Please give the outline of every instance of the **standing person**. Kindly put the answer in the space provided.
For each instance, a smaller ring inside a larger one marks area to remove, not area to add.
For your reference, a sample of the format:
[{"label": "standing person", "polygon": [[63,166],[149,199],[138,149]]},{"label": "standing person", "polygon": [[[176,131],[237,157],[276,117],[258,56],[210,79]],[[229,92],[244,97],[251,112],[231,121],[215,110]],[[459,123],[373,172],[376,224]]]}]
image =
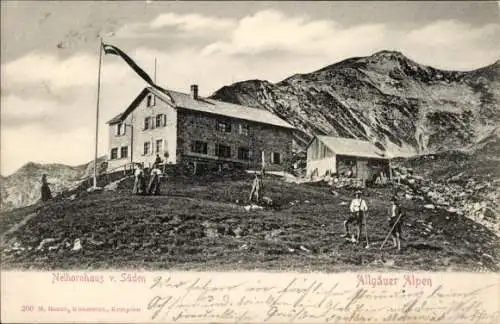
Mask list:
[{"label": "standing person", "polygon": [[401,248],[400,242],[402,231],[401,224],[402,226],[402,220],[404,216],[404,212],[398,201],[396,197],[392,197],[392,204],[389,210],[389,215],[388,219],[389,223],[389,226],[391,230],[391,235],[395,249],[397,246],[398,252]]},{"label": "standing person", "polygon": [[159,169],[157,164],[155,163],[151,172],[150,180],[148,188],[148,194],[153,195],[159,195],[160,193],[160,178],[162,174],[161,170]]},{"label": "standing person", "polygon": [[159,167],[162,163],[163,162],[160,156],[157,154],[156,157],[154,164],[158,166]]},{"label": "standing person", "polygon": [[367,205],[364,199],[360,198],[362,192],[358,190],[356,193],[355,199],[352,200],[350,204],[350,215],[347,220],[344,221],[344,228],[346,233],[342,236],[345,237],[350,236],[349,227],[352,224],[356,226],[356,235],[351,234],[351,242],[358,242],[360,237],[361,231],[363,224],[365,214],[368,210]]},{"label": "standing person", "polygon": [[135,171],[134,176],[135,174],[135,178],[133,190],[133,194],[144,194],[145,192],[145,175],[141,165],[138,165],[138,166]]},{"label": "standing person", "polygon": [[52,199],[52,196],[50,188],[46,178],[46,174],[44,174],[43,173],[41,183],[42,181],[41,190],[41,200],[44,202],[49,200]]},{"label": "standing person", "polygon": [[254,196],[256,197],[256,202],[258,203],[260,200],[261,195],[261,191],[263,187],[263,185],[261,177],[259,173],[255,173],[255,176],[252,185],[252,187],[249,198],[249,202],[251,202]]}]

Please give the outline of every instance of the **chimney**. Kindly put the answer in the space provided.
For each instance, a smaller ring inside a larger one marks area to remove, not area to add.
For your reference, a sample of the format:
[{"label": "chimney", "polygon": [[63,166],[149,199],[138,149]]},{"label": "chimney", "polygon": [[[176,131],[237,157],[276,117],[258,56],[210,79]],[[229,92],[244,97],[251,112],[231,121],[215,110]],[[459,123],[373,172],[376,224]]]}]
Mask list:
[{"label": "chimney", "polygon": [[193,84],[193,85],[190,86],[190,89],[191,97],[196,100],[198,99],[198,85]]}]

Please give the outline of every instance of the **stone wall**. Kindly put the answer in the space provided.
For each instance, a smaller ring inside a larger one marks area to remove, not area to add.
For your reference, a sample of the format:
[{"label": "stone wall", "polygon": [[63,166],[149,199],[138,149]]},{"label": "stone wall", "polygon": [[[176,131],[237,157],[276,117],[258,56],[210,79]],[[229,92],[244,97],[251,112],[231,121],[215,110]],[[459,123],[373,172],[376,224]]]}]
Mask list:
[{"label": "stone wall", "polygon": [[[206,114],[184,109],[178,109],[177,162],[188,159],[209,160],[224,163],[238,163],[252,167],[260,167],[262,159],[262,155],[264,155],[266,170],[280,171],[284,169],[287,161],[291,158],[292,148],[292,131],[289,129],[242,120],[220,116]],[[230,157],[224,158],[216,156],[216,144],[221,144],[231,147],[231,152]],[[192,152],[191,147],[193,141],[201,141],[207,143],[207,154],[204,154]],[[252,154],[249,160],[243,160],[238,157],[238,148],[248,148]],[[231,125],[231,131],[226,133],[216,128],[218,120],[223,120]],[[280,157],[280,163],[273,163],[272,157],[272,153],[279,153]],[[240,132],[240,125],[248,127],[246,134]]]}]

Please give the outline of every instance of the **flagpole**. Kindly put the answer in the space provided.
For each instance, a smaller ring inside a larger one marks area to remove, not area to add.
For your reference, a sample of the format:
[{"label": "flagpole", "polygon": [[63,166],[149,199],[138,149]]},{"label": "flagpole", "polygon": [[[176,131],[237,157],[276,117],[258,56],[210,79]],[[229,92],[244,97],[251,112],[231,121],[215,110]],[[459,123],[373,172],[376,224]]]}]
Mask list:
[{"label": "flagpole", "polygon": [[102,51],[103,47],[102,38],[100,39],[99,52],[99,65],[98,69],[97,92],[96,115],[95,138],[95,154],[94,158],[93,179],[93,185],[94,189],[97,188],[97,169],[98,147],[98,138],[99,118],[99,114],[100,92],[100,83],[101,75],[102,55]]},{"label": "flagpole", "polygon": [[156,79],[157,73],[156,74],[157,69],[157,60],[155,56],[154,71],[154,82],[156,85],[156,80],[157,78]]}]

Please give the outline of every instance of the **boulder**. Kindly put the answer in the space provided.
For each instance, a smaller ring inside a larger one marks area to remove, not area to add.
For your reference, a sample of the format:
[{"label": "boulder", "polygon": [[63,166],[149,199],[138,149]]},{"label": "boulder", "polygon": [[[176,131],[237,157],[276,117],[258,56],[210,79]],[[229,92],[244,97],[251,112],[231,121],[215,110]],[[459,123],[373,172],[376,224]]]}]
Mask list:
[{"label": "boulder", "polygon": [[46,238],[41,241],[39,245],[36,249],[37,250],[43,250],[44,246],[49,243],[52,243],[56,241],[56,239],[52,238]]},{"label": "boulder", "polygon": [[252,204],[250,205],[244,206],[244,208],[246,211],[263,210],[263,207],[258,205]]},{"label": "boulder", "polygon": [[261,198],[263,199],[262,200],[266,205],[271,206],[273,204],[273,200],[270,198],[265,196]]},{"label": "boulder", "polygon": [[73,251],[80,251],[82,248],[81,240],[77,238],[76,240],[75,238],[74,244],[72,250]]}]

